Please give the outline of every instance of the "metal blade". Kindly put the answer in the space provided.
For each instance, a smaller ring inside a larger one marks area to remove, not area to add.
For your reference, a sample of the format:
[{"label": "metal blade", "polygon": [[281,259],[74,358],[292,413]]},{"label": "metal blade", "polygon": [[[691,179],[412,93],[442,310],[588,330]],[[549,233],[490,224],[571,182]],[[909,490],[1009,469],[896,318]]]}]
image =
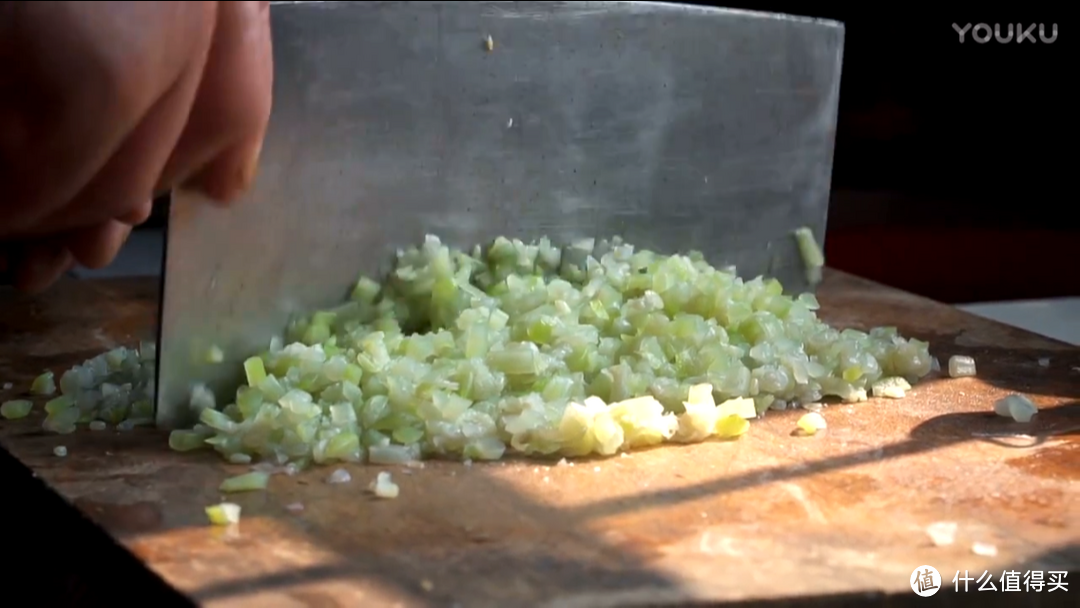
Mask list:
[{"label": "metal blade", "polygon": [[[307,2],[275,4],[271,9],[275,57],[275,105],[256,186],[244,202],[226,210],[205,205],[190,193],[175,193],[168,230],[159,349],[158,423],[167,427],[191,423],[187,396],[194,380],[207,381],[221,399],[239,384],[239,363],[281,331],[291,313],[341,302],[360,273],[381,273],[397,248],[418,243],[429,232],[456,246],[471,246],[501,235],[525,239],[623,236],[629,243],[663,252],[700,250],[715,264],[734,264],[745,277],[768,273],[795,289],[807,287],[792,230],[807,225],[823,243],[829,193],[843,41],[842,24],[795,17],[659,3],[581,2]],[[207,364],[204,353],[214,344],[225,352],[224,364]]]}]

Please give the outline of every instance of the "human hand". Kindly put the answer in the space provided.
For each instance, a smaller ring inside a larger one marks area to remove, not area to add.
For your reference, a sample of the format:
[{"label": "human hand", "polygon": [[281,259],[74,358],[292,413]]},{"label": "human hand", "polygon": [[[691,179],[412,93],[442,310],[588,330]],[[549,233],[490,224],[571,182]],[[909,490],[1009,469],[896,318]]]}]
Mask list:
[{"label": "human hand", "polygon": [[95,269],[111,262],[134,226],[148,219],[153,195],[178,185],[194,188],[223,203],[237,198],[253,181],[271,106],[272,64],[268,2],[180,2],[5,2],[0,5],[0,274],[7,272],[17,287],[32,292],[47,287],[76,263]]}]

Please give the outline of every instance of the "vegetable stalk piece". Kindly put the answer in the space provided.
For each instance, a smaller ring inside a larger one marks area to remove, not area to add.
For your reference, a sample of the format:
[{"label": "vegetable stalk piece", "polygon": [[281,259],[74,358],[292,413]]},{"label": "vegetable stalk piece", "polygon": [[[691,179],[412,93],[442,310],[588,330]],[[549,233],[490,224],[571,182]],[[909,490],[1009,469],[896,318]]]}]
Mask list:
[{"label": "vegetable stalk piece", "polygon": [[1029,422],[1038,412],[1037,406],[1026,397],[1022,395],[1013,394],[997,401],[994,405],[995,412],[1000,416],[1013,418],[1016,422],[1025,423]]},{"label": "vegetable stalk piece", "polygon": [[827,429],[827,424],[823,416],[816,412],[812,412],[802,416],[797,423],[798,428],[806,435],[813,435],[822,430]]},{"label": "vegetable stalk piece", "polygon": [[206,507],[205,511],[211,524],[217,526],[226,526],[239,523],[241,512],[241,507],[234,503],[223,502],[219,504]]},{"label": "vegetable stalk piece", "polygon": [[30,389],[32,394],[42,396],[48,396],[56,393],[56,385],[53,372],[46,371],[34,379]]},{"label": "vegetable stalk piece", "polygon": [[953,378],[966,377],[971,377],[976,375],[976,363],[972,357],[960,355],[953,355],[948,362],[948,370],[949,376]]},{"label": "vegetable stalk piece", "polygon": [[0,404],[0,416],[6,419],[18,419],[26,417],[32,409],[33,403],[28,400],[11,400]]},{"label": "vegetable stalk piece", "polygon": [[268,486],[269,474],[261,471],[254,471],[229,478],[220,483],[219,490],[224,493],[232,493],[263,490]]}]

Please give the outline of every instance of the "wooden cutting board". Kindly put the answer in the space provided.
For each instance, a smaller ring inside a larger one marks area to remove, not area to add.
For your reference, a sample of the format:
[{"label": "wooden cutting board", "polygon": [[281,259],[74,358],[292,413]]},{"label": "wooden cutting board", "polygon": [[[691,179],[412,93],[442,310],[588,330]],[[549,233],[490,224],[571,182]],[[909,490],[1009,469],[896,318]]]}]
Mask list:
[{"label": "wooden cutting board", "polygon": [[[6,448],[175,587],[210,606],[588,606],[681,605],[694,602],[817,597],[820,606],[856,598],[918,600],[908,582],[917,566],[931,565],[940,572],[944,599],[1007,603],[1020,594],[1001,592],[1001,573],[1079,569],[1080,349],[970,315],[941,304],[836,272],[821,287],[822,317],[843,327],[898,326],[904,334],[928,340],[942,363],[952,354],[971,354],[978,362],[979,378],[930,377],[903,400],[829,406],[823,413],[830,427],[818,437],[793,436],[798,412],[771,412],[738,441],[662,448],[566,466],[519,460],[494,464],[428,463],[422,468],[351,466],[352,483],[328,485],[329,468],[273,477],[268,491],[233,496],[245,513],[237,529],[209,528],[202,509],[221,500],[216,487],[224,477],[247,469],[223,464],[214,454],[180,455],[169,452],[162,432],[82,431],[64,437],[40,433],[41,408],[24,421],[0,421],[0,439]],[[15,383],[0,399],[21,396],[44,367],[58,371],[109,348],[152,337],[158,290],[154,280],[67,281],[39,298],[0,292],[0,382]],[[1027,394],[1043,411],[1024,425],[991,414],[993,401],[1012,392]],[[390,470],[402,491],[397,500],[376,500],[365,489],[379,470]],[[991,573],[998,591],[952,591],[955,572]],[[1062,605],[1080,590],[1044,591],[1023,597],[1028,605]],[[935,547],[925,529],[937,521],[957,524],[954,544]],[[997,555],[976,555],[972,543],[992,544]],[[52,455],[56,445],[68,447],[66,459]]]}]

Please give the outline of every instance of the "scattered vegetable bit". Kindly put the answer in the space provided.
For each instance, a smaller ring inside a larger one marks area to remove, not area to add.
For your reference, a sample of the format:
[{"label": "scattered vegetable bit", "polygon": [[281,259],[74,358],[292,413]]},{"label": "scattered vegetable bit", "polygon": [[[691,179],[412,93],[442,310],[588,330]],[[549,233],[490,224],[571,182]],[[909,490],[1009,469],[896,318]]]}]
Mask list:
[{"label": "scattered vegetable bit", "polygon": [[214,345],[209,348],[206,357],[206,362],[213,364],[217,364],[224,361],[224,351],[218,346]]},{"label": "scattered vegetable bit", "polygon": [[953,378],[966,377],[972,377],[976,375],[976,364],[972,357],[960,355],[955,355],[949,358],[948,367],[949,376]]},{"label": "scattered vegetable bit", "polygon": [[33,381],[30,390],[32,394],[42,396],[48,396],[56,393],[56,385],[53,372],[47,371],[36,377]]},{"label": "scattered vegetable bit", "polygon": [[89,423],[89,429],[93,431],[101,431],[107,429],[107,425],[104,421],[96,420]]},{"label": "scattered vegetable bit", "polygon": [[298,502],[294,502],[289,504],[285,506],[286,510],[293,512],[299,512],[303,511],[305,507],[302,503]]},{"label": "scattered vegetable bit", "polygon": [[332,472],[327,479],[327,483],[332,484],[341,484],[351,482],[351,475],[347,470],[339,468]]},{"label": "scattered vegetable bit", "polygon": [[224,502],[219,504],[206,507],[205,511],[209,520],[212,525],[221,526],[226,526],[236,524],[240,522],[241,506],[233,503]]},{"label": "scattered vegetable bit", "polygon": [[931,372],[941,372],[941,365],[939,360],[937,357],[933,357],[931,361]]},{"label": "scattered vegetable bit", "polygon": [[376,480],[369,485],[369,489],[379,498],[393,499],[398,497],[399,493],[399,487],[392,481],[390,473],[384,471],[377,474]]},{"label": "scattered vegetable bit", "polygon": [[10,382],[5,382],[3,385],[3,390],[11,390],[14,386],[14,384]]},{"label": "scattered vegetable bit", "polygon": [[1043,357],[1038,359],[1038,365],[1045,368],[1050,366],[1050,361],[1052,360],[1048,357]]},{"label": "scattered vegetable bit", "polygon": [[977,555],[987,557],[993,557],[997,555],[998,551],[995,545],[987,543],[976,542],[971,545],[971,552]]},{"label": "scattered vegetable bit", "polygon": [[926,532],[934,546],[947,546],[953,544],[958,527],[955,522],[935,522],[926,527]]},{"label": "scattered vegetable bit", "polygon": [[1016,422],[1027,423],[1039,412],[1037,406],[1026,397],[1022,395],[1014,394],[997,401],[994,405],[994,410],[999,416],[1006,417],[1012,417]]},{"label": "scattered vegetable bit", "polygon": [[485,48],[488,52],[494,51],[495,45],[492,35],[487,35],[484,42]]},{"label": "scattered vegetable bit", "polygon": [[824,417],[817,413],[812,412],[804,415],[798,420],[797,425],[801,431],[807,435],[813,435],[822,430],[826,429],[827,425]]},{"label": "scattered vegetable bit", "polygon": [[251,472],[231,477],[223,481],[219,487],[219,490],[224,493],[232,493],[261,490],[266,489],[270,475],[267,473],[259,471]]},{"label": "scattered vegetable bit", "polygon": [[60,457],[65,457],[69,454],[66,446],[61,446],[54,447],[53,452],[55,456]]},{"label": "scattered vegetable bit", "polygon": [[32,409],[33,403],[28,400],[9,400],[0,405],[0,416],[6,419],[20,419],[26,417]]},{"label": "scattered vegetable bit", "polygon": [[911,385],[904,378],[898,377],[888,377],[874,383],[870,389],[874,397],[880,397],[896,399],[903,399],[906,395],[906,391],[911,389]]}]

